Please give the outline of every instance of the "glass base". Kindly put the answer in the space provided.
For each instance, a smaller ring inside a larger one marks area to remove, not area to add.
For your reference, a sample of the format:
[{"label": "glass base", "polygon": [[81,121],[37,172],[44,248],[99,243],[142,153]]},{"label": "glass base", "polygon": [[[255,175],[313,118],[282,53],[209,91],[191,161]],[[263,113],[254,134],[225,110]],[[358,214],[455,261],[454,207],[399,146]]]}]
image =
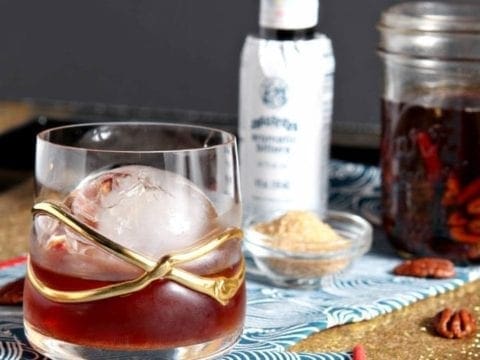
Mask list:
[{"label": "glass base", "polygon": [[218,358],[229,351],[239,340],[242,330],[224,337],[200,344],[196,344],[188,346],[175,348],[151,350],[131,350],[103,349],[71,343],[49,337],[42,334],[33,327],[26,320],[24,323],[25,333],[32,347],[53,360],[76,359],[94,360],[107,359],[139,359],[146,360],[150,359],[181,360],[212,359]]}]

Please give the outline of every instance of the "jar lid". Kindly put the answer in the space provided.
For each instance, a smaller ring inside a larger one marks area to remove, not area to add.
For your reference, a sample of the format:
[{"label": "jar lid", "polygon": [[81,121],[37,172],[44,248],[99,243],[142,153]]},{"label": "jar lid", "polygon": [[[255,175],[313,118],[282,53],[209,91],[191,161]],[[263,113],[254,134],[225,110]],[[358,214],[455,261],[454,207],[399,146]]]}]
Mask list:
[{"label": "jar lid", "polygon": [[383,13],[378,27],[381,35],[379,48],[381,52],[393,53],[416,57],[459,60],[465,60],[480,59],[480,4],[467,3],[425,2],[407,2],[390,7]]}]

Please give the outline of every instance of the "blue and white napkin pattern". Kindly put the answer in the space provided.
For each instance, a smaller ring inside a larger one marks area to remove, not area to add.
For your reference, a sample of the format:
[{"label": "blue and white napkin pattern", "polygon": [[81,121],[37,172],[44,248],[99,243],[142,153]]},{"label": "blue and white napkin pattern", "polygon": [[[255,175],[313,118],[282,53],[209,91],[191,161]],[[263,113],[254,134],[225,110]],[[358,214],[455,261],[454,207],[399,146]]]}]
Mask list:
[{"label": "blue and white napkin pattern", "polygon": [[[307,291],[278,288],[248,280],[248,304],[245,330],[239,343],[224,359],[229,360],[291,360],[295,359],[330,360],[351,359],[351,349],[347,349],[343,352],[310,354],[288,352],[288,347],[316,332],[338,325],[367,320],[379,315],[391,312],[425,298],[450,291],[470,281],[480,278],[480,268],[476,267],[457,268],[457,276],[453,279],[443,280],[421,279],[395,276],[391,274],[391,269],[401,261],[392,251],[380,232],[377,228],[372,251],[360,259],[348,270],[340,275],[325,278],[320,289]],[[376,167],[333,161],[330,167],[330,203],[332,208],[356,212],[375,224],[379,224],[379,171]],[[20,309],[0,307],[0,359],[5,360],[34,359],[46,359],[31,349],[26,341],[23,331]],[[25,269],[23,264],[0,271],[0,285],[24,274]]]}]

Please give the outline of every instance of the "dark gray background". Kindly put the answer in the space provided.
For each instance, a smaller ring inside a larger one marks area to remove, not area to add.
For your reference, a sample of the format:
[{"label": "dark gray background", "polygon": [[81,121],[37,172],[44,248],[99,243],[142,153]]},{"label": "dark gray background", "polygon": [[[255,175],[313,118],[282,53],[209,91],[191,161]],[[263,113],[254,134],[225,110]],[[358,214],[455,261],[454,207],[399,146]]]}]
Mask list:
[{"label": "dark gray background", "polygon": [[[0,99],[21,98],[54,99],[129,105],[213,112],[232,115],[223,118],[234,123],[237,110],[237,97],[239,54],[245,36],[257,30],[258,0],[134,0],[84,1],[46,0],[42,1],[2,0],[0,15]],[[387,0],[322,0],[321,5],[319,30],[332,37],[337,63],[334,116],[334,128],[379,133],[379,92],[381,81],[381,65],[375,53],[377,35],[375,27],[382,10],[399,1]]]}]

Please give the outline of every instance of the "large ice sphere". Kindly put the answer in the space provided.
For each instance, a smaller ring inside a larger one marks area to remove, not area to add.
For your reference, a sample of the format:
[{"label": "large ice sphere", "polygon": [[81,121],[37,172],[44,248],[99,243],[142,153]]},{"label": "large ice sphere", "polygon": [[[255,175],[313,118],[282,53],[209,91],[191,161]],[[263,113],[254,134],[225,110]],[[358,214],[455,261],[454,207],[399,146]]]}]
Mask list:
[{"label": "large ice sphere", "polygon": [[192,245],[214,229],[214,219],[217,215],[214,206],[204,193],[189,180],[175,173],[146,166],[129,165],[102,172],[86,178],[72,193],[67,201],[73,214],[108,238],[126,247],[139,252],[153,259],[157,259],[165,255]]}]

